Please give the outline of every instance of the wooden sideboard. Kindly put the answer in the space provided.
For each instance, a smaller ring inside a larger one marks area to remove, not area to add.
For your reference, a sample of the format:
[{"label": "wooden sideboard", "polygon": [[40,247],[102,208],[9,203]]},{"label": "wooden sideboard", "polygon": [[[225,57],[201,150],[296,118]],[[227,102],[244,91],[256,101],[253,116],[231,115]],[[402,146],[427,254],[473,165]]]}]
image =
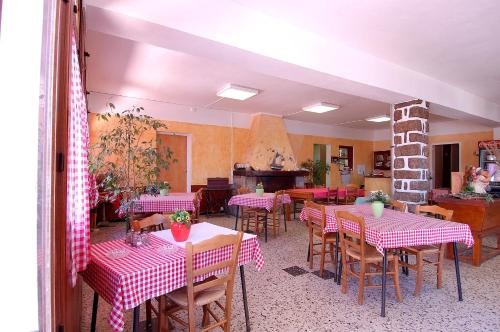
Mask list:
[{"label": "wooden sideboard", "polygon": [[[463,200],[451,198],[444,198],[438,197],[435,200],[439,206],[454,211],[453,216],[453,221],[464,223],[470,226],[474,239],[474,245],[472,251],[472,256],[460,256],[460,259],[471,263],[475,266],[480,266],[482,262],[488,259],[500,254],[500,200],[496,200],[490,203],[483,200]],[[497,235],[497,248],[482,246],[483,237],[490,235]],[[451,246],[448,247],[448,257],[453,257],[451,250]]]}]

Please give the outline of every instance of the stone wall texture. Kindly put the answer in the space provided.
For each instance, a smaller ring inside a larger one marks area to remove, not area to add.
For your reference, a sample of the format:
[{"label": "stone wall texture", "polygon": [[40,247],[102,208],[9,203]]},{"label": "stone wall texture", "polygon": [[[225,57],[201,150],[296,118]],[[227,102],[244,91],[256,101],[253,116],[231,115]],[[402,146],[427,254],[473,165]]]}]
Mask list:
[{"label": "stone wall texture", "polygon": [[392,126],[393,130],[393,144],[394,148],[393,175],[394,199],[409,203],[409,207],[416,204],[421,204],[426,202],[429,188],[429,168],[428,159],[429,155],[428,136],[429,126],[428,122],[429,114],[428,103],[422,100],[414,100],[394,105]]}]

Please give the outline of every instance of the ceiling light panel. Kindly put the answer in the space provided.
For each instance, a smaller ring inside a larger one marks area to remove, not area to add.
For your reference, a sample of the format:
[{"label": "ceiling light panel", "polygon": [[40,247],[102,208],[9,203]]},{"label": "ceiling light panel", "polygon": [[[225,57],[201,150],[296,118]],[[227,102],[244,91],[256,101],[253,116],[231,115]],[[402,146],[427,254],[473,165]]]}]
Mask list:
[{"label": "ceiling light panel", "polygon": [[232,84],[228,84],[221,90],[217,93],[217,96],[225,98],[240,100],[245,100],[258,94],[259,90],[251,88],[240,86],[239,86]]},{"label": "ceiling light panel", "polygon": [[390,121],[391,119],[390,117],[386,115],[382,115],[382,116],[373,117],[371,118],[367,118],[366,121],[375,122],[377,123]]},{"label": "ceiling light panel", "polygon": [[317,113],[324,113],[330,111],[339,109],[339,106],[337,105],[327,103],[323,102],[319,102],[321,103],[314,104],[303,108],[303,111]]}]

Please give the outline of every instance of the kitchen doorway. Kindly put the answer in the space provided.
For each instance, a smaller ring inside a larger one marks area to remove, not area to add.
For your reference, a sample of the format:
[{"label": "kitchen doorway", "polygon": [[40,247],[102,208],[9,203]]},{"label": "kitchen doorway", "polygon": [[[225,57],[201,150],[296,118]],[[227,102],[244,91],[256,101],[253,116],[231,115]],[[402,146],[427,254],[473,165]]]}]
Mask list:
[{"label": "kitchen doorway", "polygon": [[460,147],[459,143],[451,143],[449,144],[437,144],[432,146],[433,151],[432,155],[433,157],[432,168],[433,188],[451,188],[451,172],[459,172],[460,168]]}]

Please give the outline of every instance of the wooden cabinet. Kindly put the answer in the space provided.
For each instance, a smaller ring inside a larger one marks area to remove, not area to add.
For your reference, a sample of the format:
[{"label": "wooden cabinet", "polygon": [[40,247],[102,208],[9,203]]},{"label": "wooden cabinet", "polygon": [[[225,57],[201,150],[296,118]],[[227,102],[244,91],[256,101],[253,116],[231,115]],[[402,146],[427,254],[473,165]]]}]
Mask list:
[{"label": "wooden cabinet", "polygon": [[374,151],[374,169],[385,170],[390,170],[391,168],[391,153],[390,149],[385,151]]}]

